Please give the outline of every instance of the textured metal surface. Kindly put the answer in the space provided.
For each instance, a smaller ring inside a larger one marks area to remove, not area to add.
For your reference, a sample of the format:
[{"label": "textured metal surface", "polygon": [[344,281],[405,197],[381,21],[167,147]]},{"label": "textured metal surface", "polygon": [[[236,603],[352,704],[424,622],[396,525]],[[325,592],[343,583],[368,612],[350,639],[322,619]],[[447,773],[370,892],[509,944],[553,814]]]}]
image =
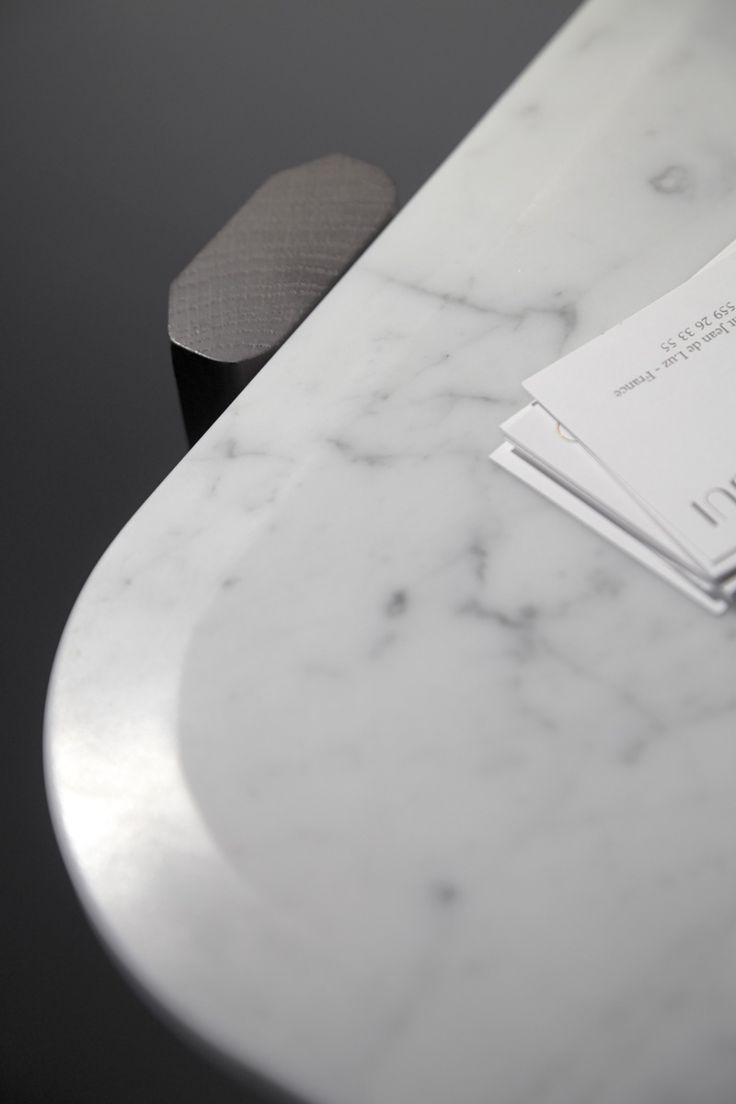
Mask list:
[{"label": "textured metal surface", "polygon": [[343,155],[331,155],[276,174],[265,182],[171,284],[169,310],[169,335],[174,345],[219,363],[246,365],[252,361],[261,364],[282,343],[390,219],[396,208],[395,185],[381,169]]}]

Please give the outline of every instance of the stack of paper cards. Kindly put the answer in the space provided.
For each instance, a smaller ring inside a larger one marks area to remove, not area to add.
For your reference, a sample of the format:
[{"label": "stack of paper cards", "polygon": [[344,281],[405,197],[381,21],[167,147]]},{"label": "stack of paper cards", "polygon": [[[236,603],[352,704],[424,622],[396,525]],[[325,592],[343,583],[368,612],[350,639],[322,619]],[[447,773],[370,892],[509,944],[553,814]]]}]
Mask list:
[{"label": "stack of paper cards", "polygon": [[501,426],[508,441],[493,453],[494,460],[715,613],[724,611],[736,594],[736,245],[723,253],[688,282],[604,334],[524,381],[534,401]]}]

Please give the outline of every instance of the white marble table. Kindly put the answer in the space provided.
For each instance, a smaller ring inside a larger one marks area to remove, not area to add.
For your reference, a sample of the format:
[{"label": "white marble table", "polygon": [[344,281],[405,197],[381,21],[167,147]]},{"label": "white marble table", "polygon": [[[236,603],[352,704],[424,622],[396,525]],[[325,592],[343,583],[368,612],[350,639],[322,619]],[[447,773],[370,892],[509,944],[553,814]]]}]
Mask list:
[{"label": "white marble table", "polygon": [[522,402],[521,379],[681,281],[736,235],[736,6],[726,0],[592,0],[473,132],[127,526],[93,573],[69,621],[53,674],[47,717],[47,784],[65,857],[92,919],[125,969],[165,1012],[217,1051],[319,1104],[732,1104],[736,1090],[736,620],[709,616],[488,462],[499,422]]}]

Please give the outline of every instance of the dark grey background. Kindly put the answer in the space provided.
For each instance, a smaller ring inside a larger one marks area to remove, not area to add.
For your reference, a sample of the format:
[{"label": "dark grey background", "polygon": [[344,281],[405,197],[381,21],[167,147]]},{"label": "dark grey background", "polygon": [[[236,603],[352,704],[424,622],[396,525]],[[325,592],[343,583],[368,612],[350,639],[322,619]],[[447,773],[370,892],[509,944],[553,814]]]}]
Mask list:
[{"label": "dark grey background", "polygon": [[244,1102],[263,1099],[263,1086],[236,1084],[162,1025],[119,976],[89,929],[65,875],[49,825],[41,774],[42,711],[49,667],[68,610],[93,564],[127,518],[187,450],[166,335],[167,288],[171,279],[271,171],[329,152],[342,151],[376,163],[393,175],[404,203],[577,5],[574,0],[66,0],[0,0],[0,320],[3,666],[0,807],[6,815],[0,895],[0,1096],[14,1103]]}]

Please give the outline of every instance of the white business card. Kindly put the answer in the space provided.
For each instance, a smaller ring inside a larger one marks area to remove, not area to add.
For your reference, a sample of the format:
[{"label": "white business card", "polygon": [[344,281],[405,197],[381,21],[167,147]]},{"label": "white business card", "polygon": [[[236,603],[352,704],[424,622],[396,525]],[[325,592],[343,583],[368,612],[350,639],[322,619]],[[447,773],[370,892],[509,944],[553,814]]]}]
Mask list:
[{"label": "white business card", "polygon": [[629,534],[573,493],[567,490],[518,454],[509,442],[498,447],[490,456],[498,464],[613,544],[696,602],[711,613],[721,614],[729,608],[726,600],[708,593],[683,572],[678,570],[666,559],[658,555],[649,547]]},{"label": "white business card", "polygon": [[692,562],[611,475],[600,466],[589,452],[568,436],[541,406],[533,402],[502,425],[516,455],[551,479],[565,491],[573,494],[590,508],[667,562],[697,588],[713,597],[731,599],[736,591],[736,575],[720,580],[708,579],[699,574]]},{"label": "white business card", "polygon": [[697,573],[697,565],[677,543],[672,541],[646,510],[628,493],[622,485],[599,464],[593,456],[537,403],[531,403],[503,423],[501,428],[506,438],[534,464],[636,537],[653,547],[656,551],[690,572]]},{"label": "white business card", "polygon": [[683,564],[692,559],[702,573],[715,580],[731,574],[736,567],[736,254],[729,250],[681,287],[524,382],[528,390],[642,506],[656,525],[666,530],[660,536],[678,546]]}]

